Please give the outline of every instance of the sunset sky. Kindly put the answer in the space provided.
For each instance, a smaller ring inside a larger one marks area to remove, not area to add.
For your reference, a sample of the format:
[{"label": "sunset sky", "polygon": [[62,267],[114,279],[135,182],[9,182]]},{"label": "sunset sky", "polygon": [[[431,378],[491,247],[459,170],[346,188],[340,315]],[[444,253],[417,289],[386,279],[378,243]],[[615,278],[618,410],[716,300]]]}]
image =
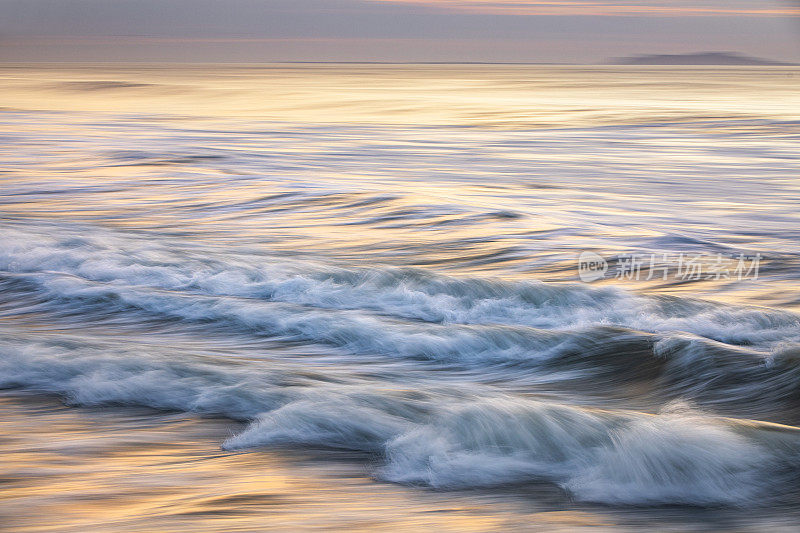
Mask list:
[{"label": "sunset sky", "polygon": [[613,56],[653,53],[678,53],[715,50],[734,51],[788,61],[800,61],[800,5],[791,1],[702,0],[576,0],[572,1],[486,0],[0,0],[0,60],[252,61],[448,61],[599,62]]}]

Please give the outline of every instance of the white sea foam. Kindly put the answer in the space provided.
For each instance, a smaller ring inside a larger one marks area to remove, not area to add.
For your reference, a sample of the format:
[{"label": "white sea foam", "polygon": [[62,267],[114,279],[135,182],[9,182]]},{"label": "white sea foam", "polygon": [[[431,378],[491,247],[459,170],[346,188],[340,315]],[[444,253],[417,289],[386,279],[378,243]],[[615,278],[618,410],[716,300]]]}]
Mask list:
[{"label": "white sea foam", "polygon": [[388,443],[388,465],[383,472],[387,478],[403,482],[420,483],[437,487],[463,487],[523,482],[536,479],[556,482],[578,499],[610,503],[640,504],[657,503],[720,504],[744,504],[769,483],[769,474],[777,459],[756,440],[738,434],[733,426],[691,410],[671,411],[654,416],[597,412],[533,401],[507,401],[477,403],[446,412],[443,416]]},{"label": "white sea foam", "polygon": [[[150,312],[176,315],[189,319],[236,318],[252,328],[262,324],[271,334],[293,334],[302,329],[311,341],[316,334],[304,328],[318,329],[320,338],[341,338],[341,334],[318,322],[325,322],[325,310],[354,312],[336,315],[336,322],[354,321],[367,328],[391,329],[384,317],[417,320],[435,324],[500,325],[547,329],[575,328],[614,325],[652,333],[681,331],[728,343],[743,344],[769,351],[776,345],[800,341],[800,317],[791,313],[684,299],[639,296],[613,288],[597,289],[579,285],[512,282],[446,277],[417,270],[336,268],[315,263],[270,256],[228,253],[223,261],[186,248],[143,242],[139,239],[112,234],[89,237],[69,236],[56,239],[21,229],[11,229],[0,246],[0,267],[39,284],[52,300],[63,298],[115,298]],[[278,316],[267,303],[303,306],[314,312],[294,312],[307,320]],[[457,335],[470,337],[469,330],[462,327]],[[495,354],[503,351],[501,346],[491,346]]]},{"label": "white sea foam", "polygon": [[222,447],[232,449],[281,444],[327,446],[367,451],[385,458],[375,474],[387,480],[443,488],[490,486],[513,483],[550,482],[560,485],[576,499],[619,504],[687,503],[697,505],[720,504],[745,505],[759,493],[778,493],[782,488],[775,474],[800,458],[800,430],[782,429],[780,442],[774,439],[775,430],[718,418],[684,407],[672,407],[655,416],[634,412],[589,409],[550,401],[447,386],[423,387],[414,392],[387,389],[373,382],[345,384],[291,377],[285,370],[192,358],[171,358],[132,352],[111,354],[101,347],[3,342],[0,363],[0,387],[18,386],[58,393],[79,405],[135,405],[223,415],[252,422],[240,433],[227,440]]}]

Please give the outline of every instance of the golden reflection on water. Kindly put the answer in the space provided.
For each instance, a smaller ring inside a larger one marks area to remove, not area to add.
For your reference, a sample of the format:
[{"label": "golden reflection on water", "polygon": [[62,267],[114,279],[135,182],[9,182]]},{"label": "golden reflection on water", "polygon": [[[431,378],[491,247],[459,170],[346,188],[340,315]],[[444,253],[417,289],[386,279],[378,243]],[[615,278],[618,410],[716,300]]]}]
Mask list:
[{"label": "golden reflection on water", "polygon": [[214,121],[219,118],[312,123],[360,123],[434,125],[462,125],[517,128],[637,123],[646,115],[648,121],[710,120],[721,117],[800,119],[800,97],[797,67],[666,67],[478,65],[267,65],[258,66],[202,65],[142,65],[16,66],[0,66],[0,82],[3,86],[3,107],[8,108],[177,116]]}]

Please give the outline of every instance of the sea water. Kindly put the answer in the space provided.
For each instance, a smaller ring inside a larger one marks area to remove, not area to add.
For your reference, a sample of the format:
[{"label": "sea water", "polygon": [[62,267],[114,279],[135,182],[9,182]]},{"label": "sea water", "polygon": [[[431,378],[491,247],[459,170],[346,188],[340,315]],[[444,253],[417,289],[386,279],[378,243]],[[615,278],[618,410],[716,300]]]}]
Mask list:
[{"label": "sea water", "polygon": [[[10,528],[210,530],[304,528],[490,530],[527,529],[726,528],[791,530],[799,517],[800,425],[800,70],[794,67],[700,68],[489,65],[7,65],[0,69],[0,385],[4,390],[0,514]],[[579,257],[588,252],[608,268],[598,276],[583,277]]]}]

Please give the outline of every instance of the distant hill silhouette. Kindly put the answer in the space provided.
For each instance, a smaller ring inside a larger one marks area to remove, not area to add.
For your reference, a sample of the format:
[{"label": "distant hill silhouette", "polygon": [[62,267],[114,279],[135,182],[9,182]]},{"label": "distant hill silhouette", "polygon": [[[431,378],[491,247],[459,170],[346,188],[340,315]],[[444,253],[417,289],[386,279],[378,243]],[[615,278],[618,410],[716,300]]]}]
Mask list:
[{"label": "distant hill silhouette", "polygon": [[747,56],[732,52],[700,52],[702,53],[682,54],[642,55],[611,59],[608,63],[622,65],[750,65],[773,66],[787,66],[793,64]]}]

